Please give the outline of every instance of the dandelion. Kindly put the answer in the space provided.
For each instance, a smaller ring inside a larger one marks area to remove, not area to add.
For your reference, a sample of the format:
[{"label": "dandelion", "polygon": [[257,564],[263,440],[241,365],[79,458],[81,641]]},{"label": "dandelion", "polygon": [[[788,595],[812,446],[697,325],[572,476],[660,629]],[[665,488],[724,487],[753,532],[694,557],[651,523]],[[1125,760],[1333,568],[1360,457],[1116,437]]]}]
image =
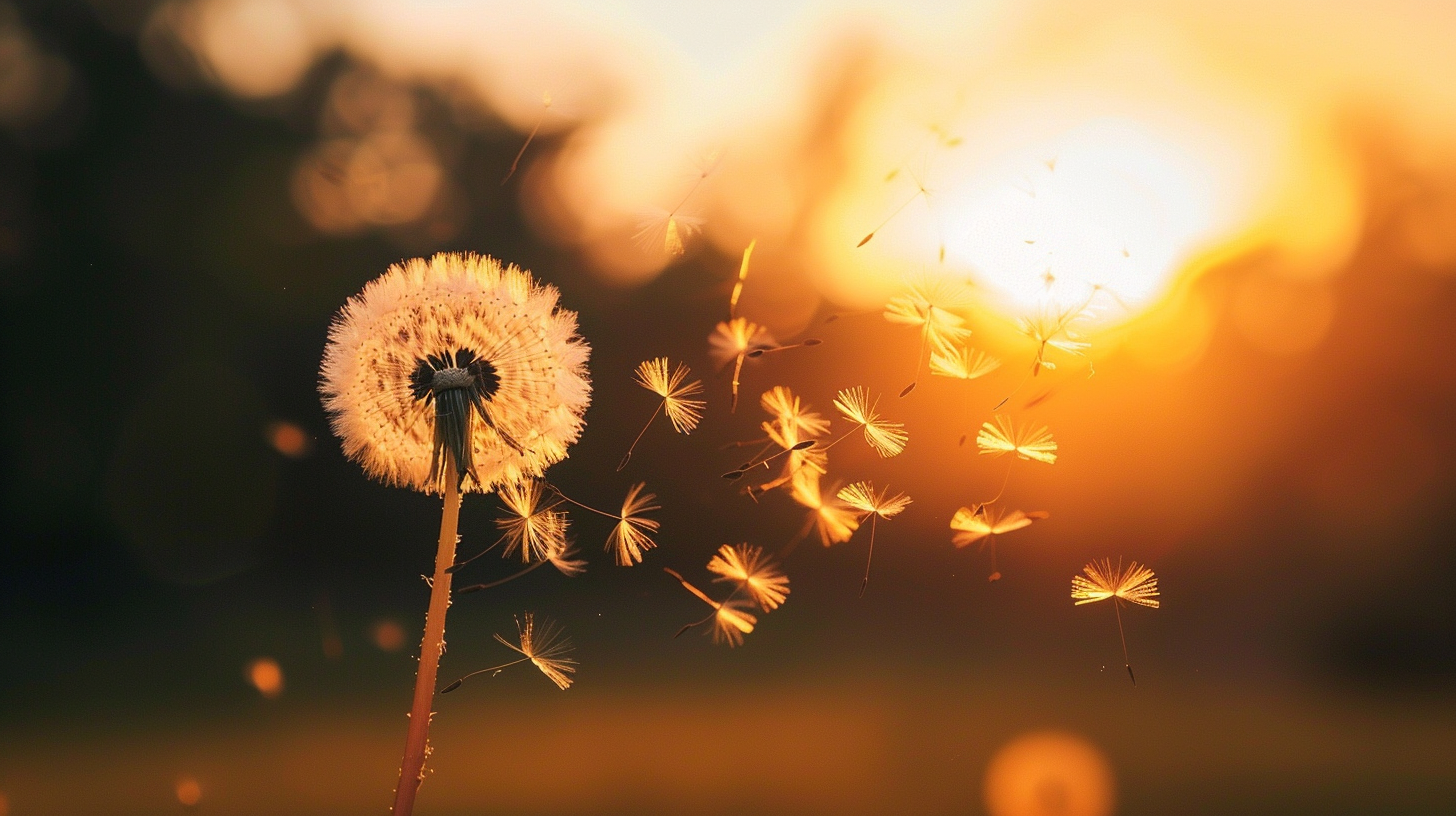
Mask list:
[{"label": "dandelion", "polygon": [[520,659],[466,674],[440,691],[446,694],[457,689],[467,680],[475,676],[488,673],[493,675],[509,667],[529,661],[562,690],[568,689],[573,682],[572,674],[576,671],[577,661],[567,656],[572,652],[574,647],[561,628],[553,622],[547,621],[537,630],[532,612],[527,612],[516,618],[519,646],[498,634],[494,635],[495,639],[508,648],[522,655]]},{"label": "dandelion", "polygon": [[[839,391],[833,404],[843,416],[856,425],[845,436],[863,428],[865,441],[883,458],[890,458],[902,452],[908,440],[908,435],[904,432],[902,423],[893,423],[882,420],[876,412],[877,401],[872,401],[863,386]],[[842,436],[826,446],[826,450],[844,438]]]},{"label": "dandelion", "polygon": [[848,485],[839,491],[837,497],[853,509],[867,515],[871,521],[871,532],[865,573],[860,592],[860,597],[864,595],[870,573],[877,520],[881,518],[888,520],[903,511],[913,501],[907,496],[901,493],[889,498],[888,490],[879,493],[875,492],[871,483],[866,480]]},{"label": "dandelion", "polygon": [[642,561],[644,551],[657,547],[650,535],[658,531],[660,524],[655,519],[647,518],[644,514],[661,509],[655,502],[656,495],[642,492],[646,483],[638,483],[630,488],[623,502],[621,511],[606,543],[606,550],[613,553],[619,566],[629,566]]},{"label": "dandelion", "polygon": [[910,284],[908,290],[888,301],[883,316],[888,322],[919,327],[920,341],[915,360],[913,381],[901,391],[900,397],[908,396],[917,385],[921,362],[925,356],[927,347],[935,348],[960,342],[970,333],[963,318],[954,311],[968,304],[963,285],[957,285],[942,277],[923,276]]},{"label": "dandelion", "polygon": [[660,396],[662,400],[641,430],[618,465],[617,470],[622,470],[629,461],[636,446],[659,413],[665,413],[676,432],[686,434],[695,429],[701,419],[706,402],[692,398],[701,393],[704,388],[699,380],[686,381],[690,371],[687,366],[681,363],[670,369],[668,357],[660,357],[640,363],[635,372],[635,381],[642,387]]},{"label": "dandelion", "polygon": [[816,531],[822,545],[826,547],[848,541],[859,526],[859,519],[856,513],[834,495],[838,490],[831,488],[827,500],[821,490],[821,472],[805,469],[796,473],[791,481],[791,495],[796,502],[809,509],[810,514],[807,526],[785,551],[785,556],[792,546],[812,529]]},{"label": "dandelion", "polygon": [[789,592],[789,580],[778,568],[764,557],[762,549],[745,543],[734,546],[722,545],[706,566],[708,570],[720,576],[714,581],[727,581],[736,582],[760,608],[767,612],[778,608],[785,600]]},{"label": "dandelion", "polygon": [[1018,458],[1052,464],[1056,461],[1058,448],[1048,428],[1043,426],[1033,431],[1029,427],[1017,428],[1005,415],[997,415],[994,422],[984,422],[977,438],[977,445],[981,453],[996,456],[1014,452]]},{"label": "dandelion", "polygon": [[405,750],[392,813],[409,816],[423,772],[432,706],[450,596],[461,490],[486,491],[536,476],[567,455],[567,447],[579,437],[591,391],[586,369],[589,348],[576,334],[576,314],[559,308],[556,289],[536,283],[528,272],[483,256],[444,253],[395,265],[346,303],[331,325],[322,364],[320,390],[334,430],[346,455],[382,482],[444,496],[434,573]]},{"label": "dandelion", "polygon": [[547,558],[550,553],[564,548],[568,520],[566,514],[552,509],[555,505],[542,503],[542,486],[539,480],[525,480],[518,483],[503,485],[498,494],[508,513],[495,521],[502,534],[507,558],[519,550],[523,562],[541,561]]},{"label": "dandelion", "polygon": [[1120,560],[1115,567],[1109,559],[1087,563],[1082,575],[1073,576],[1071,594],[1075,606],[1112,599],[1118,622],[1119,632],[1124,654],[1125,666],[1134,685],[1136,681],[1128,657],[1126,641],[1120,614],[1120,606],[1123,601],[1151,608],[1159,608],[1157,578],[1151,569],[1132,561],[1124,571]]},{"label": "dandelion", "polygon": [[733,362],[731,411],[736,411],[742,369],[745,359],[752,351],[773,348],[777,344],[766,328],[741,317],[737,317],[730,320],[718,323],[709,338],[710,355],[720,370]]},{"label": "dandelion", "polygon": [[974,509],[963,507],[956,511],[950,523],[950,528],[956,532],[951,541],[958,549],[980,541],[982,549],[989,543],[991,549],[992,571],[988,580],[993,581],[999,580],[1001,575],[996,566],[996,536],[1029,526],[1034,520],[1045,519],[1049,514],[1044,511],[1026,511],[1016,510],[1008,512],[984,505],[977,505]]},{"label": "dandelion", "polygon": [[688,630],[709,622],[713,622],[712,637],[715,644],[727,644],[730,648],[742,645],[744,635],[751,633],[757,624],[757,617],[750,611],[753,607],[753,601],[732,596],[721,602],[716,601],[689,582],[678,571],[664,567],[665,572],[675,578],[685,589],[714,609],[707,618],[686,625],[679,629],[675,637],[679,636]]},{"label": "dandelion", "polygon": [[566,456],[566,448],[579,437],[591,389],[586,375],[587,347],[576,335],[576,314],[557,307],[557,290],[534,282],[529,273],[487,257],[444,253],[395,265],[346,304],[331,326],[322,366],[320,391],[347,456],[361,464],[369,475],[388,484],[442,494],[451,480],[460,489],[484,491],[540,473]]}]

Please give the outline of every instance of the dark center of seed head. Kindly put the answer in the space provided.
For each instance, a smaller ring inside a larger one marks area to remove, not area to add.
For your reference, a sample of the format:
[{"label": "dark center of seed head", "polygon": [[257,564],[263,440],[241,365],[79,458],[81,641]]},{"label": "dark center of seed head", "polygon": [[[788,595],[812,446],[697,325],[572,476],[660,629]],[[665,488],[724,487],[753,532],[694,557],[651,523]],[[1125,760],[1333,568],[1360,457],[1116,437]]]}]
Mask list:
[{"label": "dark center of seed head", "polygon": [[475,376],[466,368],[453,367],[434,371],[431,382],[431,390],[437,394],[443,391],[458,388],[469,388],[475,384]]}]

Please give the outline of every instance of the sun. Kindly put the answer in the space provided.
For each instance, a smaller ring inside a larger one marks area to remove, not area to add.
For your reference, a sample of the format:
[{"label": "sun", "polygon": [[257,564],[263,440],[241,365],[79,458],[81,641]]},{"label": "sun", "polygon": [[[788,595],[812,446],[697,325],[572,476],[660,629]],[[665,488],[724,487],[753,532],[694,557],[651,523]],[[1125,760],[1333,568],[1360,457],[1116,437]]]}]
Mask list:
[{"label": "sun", "polygon": [[953,267],[965,267],[1000,309],[1013,315],[1048,306],[1067,308],[1085,301],[1095,292],[1105,291],[1125,317],[1145,309],[1168,291],[1180,269],[1217,233],[1217,189],[1198,157],[1133,120],[1095,119],[987,163],[941,193],[936,204],[944,220],[947,263]]}]

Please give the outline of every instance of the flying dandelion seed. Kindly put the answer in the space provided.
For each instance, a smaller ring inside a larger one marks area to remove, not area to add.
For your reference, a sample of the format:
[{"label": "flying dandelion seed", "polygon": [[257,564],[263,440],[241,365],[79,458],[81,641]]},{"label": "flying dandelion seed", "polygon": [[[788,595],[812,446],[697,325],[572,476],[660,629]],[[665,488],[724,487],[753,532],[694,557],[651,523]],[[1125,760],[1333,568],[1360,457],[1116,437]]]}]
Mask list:
[{"label": "flying dandelion seed", "polygon": [[1074,355],[1081,355],[1091,344],[1083,341],[1073,327],[1078,321],[1088,317],[1091,298],[1080,305],[1058,309],[1043,306],[1035,314],[1021,317],[1018,324],[1019,331],[1037,344],[1031,370],[1034,377],[1041,369],[1055,370],[1055,363],[1047,359],[1047,349],[1052,348]]},{"label": "flying dandelion seed", "polygon": [[969,381],[986,376],[1001,366],[1001,361],[981,351],[962,346],[948,345],[939,345],[932,350],[929,366],[932,375]]},{"label": "flying dandelion seed", "polygon": [[1134,685],[1136,681],[1128,656],[1126,641],[1120,614],[1121,601],[1152,608],[1159,608],[1157,578],[1151,569],[1131,561],[1125,571],[1119,561],[1115,567],[1109,558],[1088,563],[1084,568],[1084,574],[1073,576],[1071,594],[1075,606],[1112,599],[1117,618],[1120,638],[1124,654],[1125,666]]},{"label": "flying dandelion seed", "polygon": [[951,541],[959,549],[980,541],[982,549],[990,545],[992,568],[988,581],[1000,580],[1001,575],[996,565],[996,536],[1027,527],[1035,520],[1048,518],[1049,514],[1044,511],[1005,511],[992,506],[978,505],[975,509],[963,507],[956,511],[950,523],[950,528],[956,532]]},{"label": "flying dandelion seed", "polygon": [[575,649],[558,624],[546,620],[538,631],[533,612],[526,612],[516,618],[519,645],[513,643],[499,634],[494,635],[495,639],[508,648],[522,655],[521,659],[466,674],[441,690],[441,694],[455,691],[469,678],[482,674],[495,674],[507,668],[529,661],[562,690],[568,689],[572,684],[578,661],[567,656]]},{"label": "flying dandelion seed", "polygon": [[908,441],[908,435],[903,430],[903,424],[884,421],[875,411],[877,400],[871,400],[867,390],[861,386],[839,391],[833,404],[846,419],[855,425],[849,432],[825,446],[826,450],[857,430],[862,429],[866,443],[883,458],[889,458],[897,455],[903,451]]},{"label": "flying dandelion seed", "polygon": [[[750,489],[750,497],[786,485],[801,468],[811,468],[821,473],[825,472],[828,454],[816,447],[806,447],[806,442],[829,431],[829,421],[816,412],[809,410],[807,405],[787,387],[776,386],[761,395],[760,404],[773,419],[760,424],[768,439],[761,451],[742,466],[743,472],[760,465],[766,466],[774,458],[787,455],[787,460],[783,472],[776,478]],[[761,458],[764,449],[777,445],[781,450],[773,456]]]},{"label": "flying dandelion seed", "polygon": [[392,812],[397,816],[409,816],[424,770],[431,713],[451,591],[461,490],[485,491],[541,475],[545,468],[567,456],[567,447],[579,437],[591,391],[586,369],[589,348],[576,334],[576,313],[558,308],[556,289],[537,284],[528,272],[483,256],[442,253],[397,264],[348,301],[332,323],[322,364],[320,392],[345,453],[381,482],[444,496],[435,567],[404,754]]},{"label": "flying dandelion seed", "polygon": [[708,570],[720,576],[715,581],[736,582],[764,612],[775,610],[785,601],[789,591],[789,579],[772,563],[764,557],[762,548],[745,544],[735,545],[722,545],[706,566]]},{"label": "flying dandelion seed", "polygon": [[552,542],[543,558],[508,576],[488,582],[471,585],[457,589],[453,594],[460,596],[470,594],[499,586],[511,582],[531,573],[549,563],[568,578],[575,577],[585,572],[587,561],[575,557],[579,554],[573,543],[564,539]]},{"label": "flying dandelion seed", "polygon": [[744,635],[751,633],[757,624],[757,617],[750,611],[753,607],[753,602],[746,599],[731,596],[723,602],[716,601],[689,582],[679,573],[669,568],[664,568],[665,572],[677,580],[685,589],[711,607],[713,611],[707,618],[686,625],[678,630],[676,637],[691,629],[709,622],[713,622],[712,636],[714,644],[726,644],[731,648],[742,645]]},{"label": "flying dandelion seed", "polygon": [[552,98],[549,92],[544,92],[542,96],[542,107],[536,121],[500,183],[503,187],[515,173],[522,158],[538,133],[553,104]]},{"label": "flying dandelion seed", "polygon": [[882,518],[887,520],[897,515],[910,505],[912,500],[904,494],[898,494],[892,497],[888,496],[888,490],[877,494],[869,481],[863,481],[849,484],[838,492],[837,497],[851,508],[867,515],[871,521],[871,532],[865,573],[860,592],[860,598],[864,595],[869,577],[874,545],[877,521]]},{"label": "flying dandelion seed", "polygon": [[731,385],[732,393],[731,412],[736,412],[742,368],[746,357],[752,350],[772,348],[777,345],[771,334],[763,327],[739,316],[728,321],[718,323],[709,339],[709,354],[721,372],[731,362],[733,366]]},{"label": "flying dandelion seed", "polygon": [[623,502],[621,511],[606,543],[606,550],[613,553],[619,566],[629,566],[642,561],[644,551],[657,547],[650,535],[657,532],[660,526],[658,521],[646,517],[644,514],[662,509],[655,502],[656,495],[642,492],[646,483],[638,483],[630,488]]},{"label": "flying dandelion seed", "polygon": [[827,500],[821,490],[821,473],[815,470],[805,469],[796,473],[791,480],[791,495],[795,501],[810,511],[808,522],[799,535],[784,549],[783,556],[787,555],[797,543],[812,530],[816,532],[822,545],[828,547],[834,544],[848,542],[859,525],[859,516],[836,496],[837,486],[830,489]]},{"label": "flying dandelion seed", "polygon": [[618,471],[622,470],[628,463],[636,446],[659,413],[664,413],[677,433],[687,434],[697,427],[707,403],[693,398],[704,390],[699,380],[686,381],[690,371],[686,365],[680,363],[675,367],[670,367],[668,358],[660,357],[640,363],[635,371],[635,383],[663,398],[636,437],[617,467]]},{"label": "flying dandelion seed", "polygon": [[[916,191],[892,211],[883,221],[867,234],[856,244],[856,248],[862,247],[869,243],[874,237],[911,204],[917,199],[923,199],[939,235],[939,262],[943,264],[945,255],[945,243],[943,230],[931,199],[931,192],[921,179],[921,174],[917,174],[912,171],[907,171],[916,187]],[[885,181],[889,182],[898,177],[900,168],[896,168],[886,176]]]},{"label": "flying dandelion seed", "polygon": [[696,216],[684,214],[683,210],[702,184],[715,171],[721,155],[715,151],[707,156],[701,165],[696,179],[678,205],[670,210],[655,210],[640,219],[635,239],[646,249],[655,251],[658,246],[669,256],[674,258],[684,256],[686,249],[685,242],[701,230],[705,220]]},{"label": "flying dandelion seed", "polygon": [[509,557],[519,551],[523,562],[534,562],[546,559],[550,553],[564,548],[568,519],[564,512],[553,510],[554,505],[542,503],[543,490],[540,481],[532,479],[512,484],[502,485],[498,495],[509,514],[496,520],[496,525],[502,532],[505,556]]},{"label": "flying dandelion seed", "polygon": [[756,246],[756,239],[750,241],[743,254],[738,275],[731,293],[729,303],[729,314],[730,320],[737,317],[737,307],[748,275],[751,256]]},{"label": "flying dandelion seed", "polygon": [[1043,426],[1033,431],[1028,427],[1018,429],[1005,415],[997,415],[994,422],[984,422],[977,438],[977,445],[981,453],[996,456],[1014,452],[1018,458],[1052,464],[1056,461],[1058,448],[1048,428]]},{"label": "flying dandelion seed", "polygon": [[953,283],[944,278],[926,275],[911,283],[908,290],[887,302],[883,315],[888,322],[917,327],[920,331],[920,341],[914,364],[912,380],[900,393],[901,397],[907,396],[917,386],[919,373],[927,348],[936,348],[962,342],[970,333],[963,318],[954,312],[968,304],[964,286]]}]

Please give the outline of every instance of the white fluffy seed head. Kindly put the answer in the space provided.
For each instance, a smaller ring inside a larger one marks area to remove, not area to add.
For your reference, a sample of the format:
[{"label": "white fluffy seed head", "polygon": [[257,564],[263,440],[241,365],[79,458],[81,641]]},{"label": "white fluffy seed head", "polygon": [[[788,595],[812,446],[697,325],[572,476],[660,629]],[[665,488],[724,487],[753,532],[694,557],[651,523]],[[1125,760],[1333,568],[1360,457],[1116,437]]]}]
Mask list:
[{"label": "white fluffy seed head", "polygon": [[486,404],[486,415],[470,424],[473,470],[464,483],[464,489],[483,491],[539,474],[567,455],[567,447],[579,438],[591,390],[586,366],[590,348],[576,333],[576,313],[558,308],[556,288],[536,283],[528,272],[486,256],[443,253],[396,264],[347,302],[331,326],[321,369],[321,395],[346,454],[381,482],[427,492],[441,492],[443,479],[431,477],[434,407],[411,390],[411,376],[427,357],[468,349],[491,364],[500,382]]}]

